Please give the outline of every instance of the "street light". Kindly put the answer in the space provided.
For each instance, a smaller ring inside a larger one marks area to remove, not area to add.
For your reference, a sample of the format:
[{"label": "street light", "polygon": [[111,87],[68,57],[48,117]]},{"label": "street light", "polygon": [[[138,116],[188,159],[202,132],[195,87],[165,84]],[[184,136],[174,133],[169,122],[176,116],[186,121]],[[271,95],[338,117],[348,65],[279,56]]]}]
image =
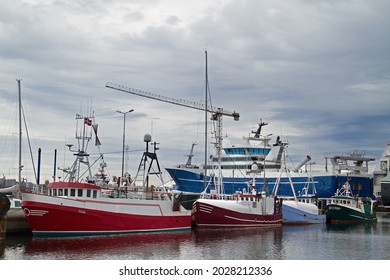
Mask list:
[{"label": "street light", "polygon": [[125,128],[126,118],[126,114],[134,111],[134,109],[130,109],[130,110],[124,112],[117,110],[118,113],[123,114],[123,137],[122,154],[122,168],[120,182],[120,186],[122,183],[122,182],[124,174],[124,160],[125,142]]}]

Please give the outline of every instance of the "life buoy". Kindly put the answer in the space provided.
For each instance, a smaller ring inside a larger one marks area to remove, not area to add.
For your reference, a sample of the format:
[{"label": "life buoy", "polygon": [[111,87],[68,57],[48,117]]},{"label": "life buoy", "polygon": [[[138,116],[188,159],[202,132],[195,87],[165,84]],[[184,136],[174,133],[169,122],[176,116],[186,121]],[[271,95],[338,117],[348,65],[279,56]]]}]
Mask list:
[{"label": "life buoy", "polygon": [[31,213],[29,209],[28,208],[24,208],[24,212],[26,217],[29,216],[30,216]]}]

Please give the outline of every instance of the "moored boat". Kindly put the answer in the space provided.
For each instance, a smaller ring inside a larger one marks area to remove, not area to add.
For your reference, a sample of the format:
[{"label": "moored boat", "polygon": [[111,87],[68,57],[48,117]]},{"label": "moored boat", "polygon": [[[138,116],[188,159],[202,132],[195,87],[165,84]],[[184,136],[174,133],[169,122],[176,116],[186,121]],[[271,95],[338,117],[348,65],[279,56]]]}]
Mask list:
[{"label": "moored boat", "polygon": [[[137,180],[119,180],[111,184],[101,169],[99,173],[99,178],[89,176],[83,179],[79,178],[77,174],[82,174],[78,169],[81,163],[86,164],[88,174],[92,174],[86,150],[87,144],[91,137],[86,137],[85,132],[91,124],[92,118],[87,118],[77,115],[76,119],[83,122],[82,129],[82,136],[78,136],[80,145],[77,151],[73,151],[76,158],[72,168],[68,172],[69,176],[67,181],[49,183],[46,192],[22,192],[22,207],[34,236],[65,236],[98,235],[154,232],[182,231],[191,229],[191,213],[180,205],[173,194],[164,188],[158,188],[148,184],[149,177],[147,172],[151,169],[153,162],[157,162],[156,149],[149,153],[148,146],[151,139],[150,135],[145,135],[146,149],[140,163],[145,180],[136,185]],[[102,169],[107,165],[101,164]]]},{"label": "moored boat", "polygon": [[23,193],[23,209],[34,236],[54,236],[99,235],[133,233],[174,231],[189,230],[191,226],[191,220],[190,213],[179,208],[173,209],[173,198],[162,192],[144,192],[128,190],[120,195],[117,191],[113,196],[104,194],[103,187],[88,183],[54,182],[48,186],[49,194]]},{"label": "moored boat", "polygon": [[283,199],[282,207],[283,211],[283,224],[298,225],[313,224],[326,223],[326,215],[321,214],[316,204],[311,201],[304,201],[304,202],[300,199],[290,199],[292,200]]},{"label": "moored boat", "polygon": [[[274,195],[279,195],[283,190],[285,194],[289,190],[291,194],[290,196],[281,196],[283,199],[282,207],[283,211],[283,224],[298,225],[312,224],[325,223],[326,219],[326,216],[319,207],[316,191],[315,184],[310,175],[308,177],[309,181],[305,185],[299,195],[296,195],[295,189],[291,177],[290,172],[287,166],[285,157],[286,147],[283,149],[282,162],[280,173],[273,190]],[[288,180],[288,188],[286,184],[282,184],[282,178],[284,175]],[[308,156],[302,164],[310,161],[312,157]],[[286,142],[279,145],[287,146]],[[309,192],[309,187],[312,187],[312,192]]]},{"label": "moored boat", "polygon": [[281,200],[275,196],[268,196],[264,190],[259,192],[255,189],[255,183],[257,171],[257,167],[255,164],[252,171],[253,177],[251,186],[248,181],[247,188],[241,192],[237,192],[232,195],[224,195],[222,186],[220,185],[211,193],[204,192],[201,197],[194,202],[192,209],[192,216],[193,224],[200,227],[256,227],[281,226],[283,218]]},{"label": "moored boat", "polygon": [[375,209],[375,201],[370,197],[359,197],[352,194],[349,182],[347,180],[342,188],[338,189],[335,195],[331,197],[330,201],[326,205],[324,210],[327,218],[327,222],[331,223],[344,224],[369,223],[376,222],[377,220]]},{"label": "moored boat", "polygon": [[248,194],[239,193],[241,194],[227,195],[210,195],[196,200],[193,205],[192,220],[195,225],[201,227],[256,227],[281,226],[282,222],[282,210],[279,199],[270,197],[263,194],[252,193]]}]

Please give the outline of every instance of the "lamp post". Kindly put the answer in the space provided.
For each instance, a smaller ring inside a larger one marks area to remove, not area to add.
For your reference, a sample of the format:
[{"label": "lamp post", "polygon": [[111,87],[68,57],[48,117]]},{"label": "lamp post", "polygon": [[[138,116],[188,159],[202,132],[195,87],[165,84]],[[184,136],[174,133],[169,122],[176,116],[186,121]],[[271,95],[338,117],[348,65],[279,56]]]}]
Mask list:
[{"label": "lamp post", "polygon": [[122,164],[121,169],[122,167],[120,182],[120,186],[122,183],[124,172],[124,160],[125,142],[125,128],[126,118],[126,114],[134,111],[134,109],[130,109],[130,110],[124,112],[122,111],[117,110],[118,113],[123,114],[123,136],[122,153]]}]

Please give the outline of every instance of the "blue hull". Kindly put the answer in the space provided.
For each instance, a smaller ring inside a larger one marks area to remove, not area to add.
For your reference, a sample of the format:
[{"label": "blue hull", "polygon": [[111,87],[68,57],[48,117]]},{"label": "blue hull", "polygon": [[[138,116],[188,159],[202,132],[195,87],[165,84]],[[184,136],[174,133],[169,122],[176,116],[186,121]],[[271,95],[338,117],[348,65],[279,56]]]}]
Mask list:
[{"label": "blue hull", "polygon": [[324,223],[326,222],[326,215],[319,215],[321,214],[316,215],[314,214],[308,213],[304,211],[282,204],[283,222],[283,224],[299,225]]},{"label": "blue hull", "polygon": [[[352,192],[361,197],[373,197],[373,179],[370,175],[365,176],[361,175],[353,176],[355,175],[324,174],[322,175],[313,175],[316,191],[318,198],[323,199],[329,198],[335,194],[337,189],[340,188],[349,178],[352,188]],[[196,168],[194,172],[190,169],[170,168],[165,168],[174,181],[178,191],[194,193],[201,193],[204,189],[204,175]],[[248,182],[251,178],[225,177],[223,178],[224,192],[227,194],[231,194],[237,191],[242,191],[248,188]],[[264,178],[258,177],[256,180],[256,190],[262,190],[264,186],[268,194],[271,194],[275,183],[278,177],[266,177],[265,179],[266,183],[264,185]],[[299,177],[292,177],[292,180],[296,194],[298,195],[309,180],[309,176],[305,176],[301,173]],[[285,196],[293,196],[287,176],[281,179],[281,185],[278,191],[278,195]],[[211,179],[207,176],[207,182]],[[311,187],[308,192],[312,192]]]}]

